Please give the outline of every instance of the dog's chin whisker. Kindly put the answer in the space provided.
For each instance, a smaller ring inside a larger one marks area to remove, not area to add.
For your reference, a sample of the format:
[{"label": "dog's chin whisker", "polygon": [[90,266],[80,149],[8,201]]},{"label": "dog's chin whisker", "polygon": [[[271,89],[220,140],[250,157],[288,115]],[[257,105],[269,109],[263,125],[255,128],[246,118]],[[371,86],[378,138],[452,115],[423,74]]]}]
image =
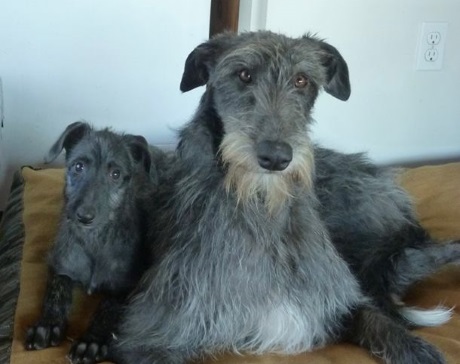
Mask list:
[{"label": "dog's chin whisker", "polygon": [[290,176],[294,182],[299,184],[308,189],[312,187],[313,183],[312,179],[314,168],[314,158],[310,146],[302,148],[304,152],[299,154],[295,161],[291,164],[289,172]]},{"label": "dog's chin whisker", "polygon": [[253,203],[257,206],[264,205],[267,210],[271,213],[275,212],[279,207],[284,205],[287,200],[292,197],[289,191],[291,187],[292,180],[285,172],[265,170],[258,165],[253,153],[253,142],[244,134],[240,132],[233,132],[226,135],[222,141],[220,151],[224,165],[226,169],[224,183],[226,192],[230,194],[234,193],[238,205]]},{"label": "dog's chin whisker", "polygon": [[294,181],[290,175],[286,173],[274,172],[251,172],[248,167],[244,168],[239,164],[235,165],[229,163],[224,182],[225,189],[228,194],[234,193],[238,205],[250,203],[255,203],[256,206],[263,205],[270,214],[274,214],[288,202],[293,196],[291,190],[292,190]]},{"label": "dog's chin whisker", "polygon": [[299,184],[308,189],[310,189],[311,188],[313,183],[312,178],[312,174],[309,168],[300,168],[295,170],[291,173],[291,177],[294,182]]}]

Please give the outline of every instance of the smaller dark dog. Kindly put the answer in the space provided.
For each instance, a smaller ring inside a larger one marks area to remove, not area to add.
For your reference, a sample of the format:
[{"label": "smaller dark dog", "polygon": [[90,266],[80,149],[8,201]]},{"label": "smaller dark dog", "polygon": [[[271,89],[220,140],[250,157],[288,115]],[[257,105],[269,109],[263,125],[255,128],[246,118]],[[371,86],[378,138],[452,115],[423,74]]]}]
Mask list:
[{"label": "smaller dark dog", "polygon": [[57,236],[49,258],[50,273],[40,320],[27,331],[25,346],[27,350],[36,350],[59,345],[64,337],[67,325],[67,318],[71,307],[73,287],[78,283],[89,293],[100,292],[107,294],[100,304],[86,333],[72,344],[69,356],[72,363],[91,363],[108,359],[107,343],[116,332],[116,323],[125,298],[137,282],[148,264],[144,237],[145,215],[140,201],[155,191],[157,177],[147,142],[142,136],[120,135],[106,129],[95,131],[88,123],[76,122],[69,125],[50,150],[47,161],[51,163],[65,148],[66,154],[66,177],[64,195],[65,200]]}]

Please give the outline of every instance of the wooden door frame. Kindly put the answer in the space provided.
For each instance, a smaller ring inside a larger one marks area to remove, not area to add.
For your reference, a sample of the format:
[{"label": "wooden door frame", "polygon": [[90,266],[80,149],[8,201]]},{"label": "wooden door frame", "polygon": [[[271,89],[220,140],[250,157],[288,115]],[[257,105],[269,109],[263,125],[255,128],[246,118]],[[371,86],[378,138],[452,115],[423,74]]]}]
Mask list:
[{"label": "wooden door frame", "polygon": [[239,10],[240,0],[211,0],[210,18],[210,22],[209,37],[213,36],[224,31],[229,31],[238,32],[238,26]]}]

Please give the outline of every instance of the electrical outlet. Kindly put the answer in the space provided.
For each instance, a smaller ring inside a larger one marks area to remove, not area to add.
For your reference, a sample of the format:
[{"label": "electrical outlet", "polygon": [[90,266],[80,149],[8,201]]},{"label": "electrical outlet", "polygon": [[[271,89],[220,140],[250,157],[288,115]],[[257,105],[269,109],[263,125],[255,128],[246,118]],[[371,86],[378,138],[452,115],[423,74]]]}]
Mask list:
[{"label": "electrical outlet", "polygon": [[437,31],[433,31],[435,32],[431,32],[428,34],[427,41],[430,44],[435,45],[439,44],[439,43],[441,39],[441,34]]},{"label": "electrical outlet", "polygon": [[434,23],[426,22],[422,24],[419,38],[419,42],[417,51],[416,70],[441,70],[443,62],[444,50],[447,35],[448,23],[444,22]]},{"label": "electrical outlet", "polygon": [[425,53],[425,60],[428,62],[436,62],[438,58],[439,54],[437,50],[433,48],[434,49],[428,49]]}]

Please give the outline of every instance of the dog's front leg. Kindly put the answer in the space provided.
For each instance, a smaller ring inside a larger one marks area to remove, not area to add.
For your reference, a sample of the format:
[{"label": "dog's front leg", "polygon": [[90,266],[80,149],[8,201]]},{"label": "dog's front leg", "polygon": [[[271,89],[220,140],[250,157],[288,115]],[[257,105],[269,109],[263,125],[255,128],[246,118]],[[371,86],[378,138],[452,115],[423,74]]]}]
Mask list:
[{"label": "dog's front leg", "polygon": [[74,364],[90,364],[108,360],[111,358],[109,350],[109,344],[117,334],[119,320],[123,309],[124,299],[120,298],[106,298],[99,304],[98,308],[93,317],[90,326],[83,336],[74,342],[69,353],[69,359]]},{"label": "dog's front leg", "polygon": [[58,346],[63,340],[67,326],[67,320],[72,302],[73,281],[68,277],[63,275],[56,274],[50,270],[50,276],[48,281],[40,319],[33,326],[29,327],[26,334],[25,347],[28,350],[38,350],[53,346]]}]

